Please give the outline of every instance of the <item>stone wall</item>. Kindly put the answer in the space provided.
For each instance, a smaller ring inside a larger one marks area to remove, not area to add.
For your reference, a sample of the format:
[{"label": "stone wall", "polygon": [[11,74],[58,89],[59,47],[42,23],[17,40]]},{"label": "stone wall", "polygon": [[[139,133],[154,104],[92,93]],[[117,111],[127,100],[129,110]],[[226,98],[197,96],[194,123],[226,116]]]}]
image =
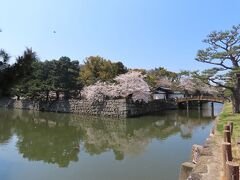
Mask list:
[{"label": "stone wall", "polygon": [[57,112],[66,113],[73,113],[85,115],[103,116],[118,117],[130,117],[139,116],[151,113],[157,112],[168,109],[175,109],[178,107],[173,103],[165,102],[161,100],[155,100],[148,103],[139,102],[135,102],[124,99],[112,100],[108,100],[101,102],[82,100],[70,99],[72,100],[63,100],[51,101],[47,102],[43,101],[19,100],[9,99],[0,99],[0,107],[23,109],[33,110],[40,111]]},{"label": "stone wall", "polygon": [[127,113],[127,117],[131,117],[144,115],[157,112],[160,112],[164,110],[177,109],[177,105],[176,104],[172,102],[168,102],[161,100],[154,100],[147,103],[141,102],[141,103],[129,101],[126,104]]}]

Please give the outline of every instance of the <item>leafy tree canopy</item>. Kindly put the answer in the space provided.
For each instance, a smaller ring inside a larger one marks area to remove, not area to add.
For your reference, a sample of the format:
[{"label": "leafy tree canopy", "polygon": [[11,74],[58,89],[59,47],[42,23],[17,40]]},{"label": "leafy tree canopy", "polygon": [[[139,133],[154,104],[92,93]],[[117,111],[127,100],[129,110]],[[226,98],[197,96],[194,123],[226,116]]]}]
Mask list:
[{"label": "leafy tree canopy", "polygon": [[105,59],[99,56],[89,56],[91,57],[86,58],[84,65],[81,67],[80,72],[80,76],[79,78],[81,82],[85,85],[90,85],[95,83],[98,81],[109,81],[113,80],[113,78],[120,74],[123,74],[127,72],[127,68],[120,62],[115,63]]}]

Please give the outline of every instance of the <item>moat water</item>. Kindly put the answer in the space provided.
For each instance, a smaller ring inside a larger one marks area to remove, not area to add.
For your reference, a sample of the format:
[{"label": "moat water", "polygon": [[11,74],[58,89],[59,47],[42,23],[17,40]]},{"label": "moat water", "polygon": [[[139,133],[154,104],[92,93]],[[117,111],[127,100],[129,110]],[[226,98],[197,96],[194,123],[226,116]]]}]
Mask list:
[{"label": "moat water", "polygon": [[187,110],[174,110],[154,115],[127,119],[114,119],[90,117],[82,117],[77,115],[27,111],[19,110],[0,109],[0,179],[3,180],[104,180],[173,180],[178,179],[181,163],[189,160],[191,152],[191,148],[193,144],[203,144],[205,140],[208,136],[213,125],[214,117],[218,115],[221,110],[222,104],[215,104],[214,114],[206,103],[202,111],[194,110],[190,110],[187,114]]}]

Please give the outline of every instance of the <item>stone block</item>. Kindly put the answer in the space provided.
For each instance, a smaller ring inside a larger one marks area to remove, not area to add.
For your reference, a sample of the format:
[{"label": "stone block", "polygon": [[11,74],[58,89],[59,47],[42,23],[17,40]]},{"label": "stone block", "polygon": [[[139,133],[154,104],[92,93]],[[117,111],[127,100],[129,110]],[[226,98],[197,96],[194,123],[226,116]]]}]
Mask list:
[{"label": "stone block", "polygon": [[186,162],[182,163],[180,171],[179,180],[188,180],[190,175],[192,171],[195,167],[195,164],[191,162]]},{"label": "stone block", "polygon": [[203,148],[202,146],[194,144],[192,147],[192,159],[191,159],[193,163],[195,163],[196,164],[201,154],[201,152]]}]

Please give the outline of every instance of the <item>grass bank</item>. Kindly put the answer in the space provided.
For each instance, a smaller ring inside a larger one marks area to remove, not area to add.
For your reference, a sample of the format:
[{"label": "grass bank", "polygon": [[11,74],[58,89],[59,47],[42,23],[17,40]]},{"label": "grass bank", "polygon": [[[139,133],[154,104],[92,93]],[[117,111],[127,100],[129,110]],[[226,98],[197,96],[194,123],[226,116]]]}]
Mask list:
[{"label": "grass bank", "polygon": [[233,114],[232,111],[232,104],[230,103],[225,103],[222,111],[217,121],[217,125],[216,129],[220,136],[223,136],[223,132],[224,126],[225,125],[229,122],[233,122],[233,126],[232,143],[232,148],[234,161],[236,161],[240,162],[240,158],[239,147],[237,146],[237,142],[240,137],[240,114]]}]

